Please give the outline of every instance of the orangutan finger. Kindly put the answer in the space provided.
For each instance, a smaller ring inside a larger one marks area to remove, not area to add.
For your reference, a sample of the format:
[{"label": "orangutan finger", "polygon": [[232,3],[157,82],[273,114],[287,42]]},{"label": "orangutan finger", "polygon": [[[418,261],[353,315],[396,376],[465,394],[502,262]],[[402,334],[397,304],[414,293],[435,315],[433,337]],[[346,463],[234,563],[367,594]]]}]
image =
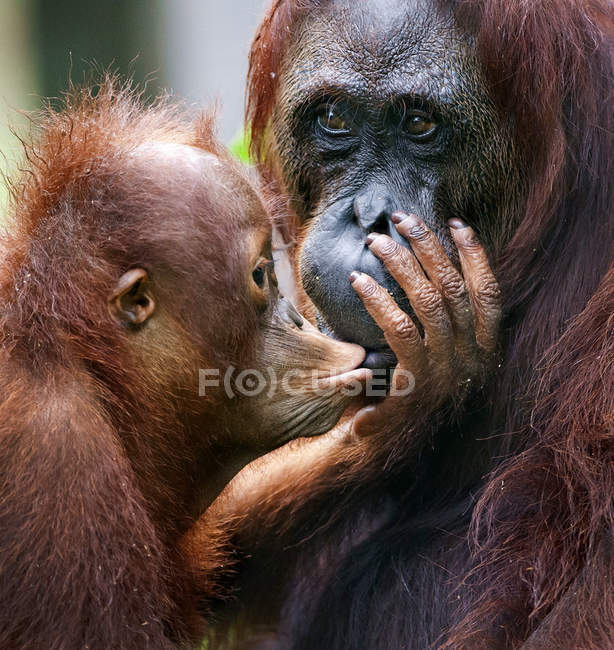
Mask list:
[{"label": "orangutan finger", "polygon": [[457,246],[466,285],[468,289],[475,322],[475,332],[477,344],[488,353],[492,353],[496,350],[501,313],[501,293],[496,279],[490,267],[489,261],[485,251],[472,229],[457,218],[450,221],[452,235]]},{"label": "orangutan finger", "polygon": [[442,296],[447,307],[455,336],[457,349],[461,353],[475,350],[475,339],[473,317],[467,288],[461,275],[451,262],[437,236],[416,215],[397,212],[392,215],[392,220],[396,225],[398,232],[410,242],[413,251],[429,280]]},{"label": "orangutan finger", "polygon": [[362,409],[356,414],[352,420],[351,431],[357,438],[369,437],[378,433],[385,427],[387,411],[388,409],[387,400],[376,405],[370,405]]},{"label": "orangutan finger", "polygon": [[355,272],[350,275],[350,281],[354,289],[363,302],[367,310],[378,326],[382,329],[387,343],[396,356],[399,364],[403,367],[416,372],[424,367],[426,360],[424,343],[417,328],[408,315],[400,309],[388,292],[384,289],[368,275],[361,273]]},{"label": "orangutan finger", "polygon": [[[351,425],[351,432],[358,438],[363,438],[379,434],[383,431],[397,430],[397,426],[403,428],[410,422],[407,418],[409,404],[407,395],[393,393],[388,397],[379,403],[369,405],[363,408],[352,418]],[[412,387],[407,394],[413,393],[413,383]],[[392,430],[390,423],[394,423]]]},{"label": "orangutan finger", "polygon": [[425,334],[425,343],[438,366],[449,363],[454,354],[454,344],[452,327],[442,295],[426,277],[420,265],[412,252],[385,235],[371,235],[366,239],[370,249],[385,265],[387,269],[407,295],[417,318],[423,326]]}]

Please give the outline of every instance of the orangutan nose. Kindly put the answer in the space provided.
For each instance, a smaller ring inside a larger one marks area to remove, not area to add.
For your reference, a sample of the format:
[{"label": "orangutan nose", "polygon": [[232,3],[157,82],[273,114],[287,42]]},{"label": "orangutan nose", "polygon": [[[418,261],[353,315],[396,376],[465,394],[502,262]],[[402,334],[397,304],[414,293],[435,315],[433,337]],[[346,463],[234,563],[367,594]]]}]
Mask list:
[{"label": "orangutan nose", "polygon": [[390,229],[390,219],[391,215],[394,210],[391,198],[385,187],[381,186],[370,186],[356,196],[353,204],[355,217],[362,230],[368,233],[375,232],[382,234],[388,234]]}]

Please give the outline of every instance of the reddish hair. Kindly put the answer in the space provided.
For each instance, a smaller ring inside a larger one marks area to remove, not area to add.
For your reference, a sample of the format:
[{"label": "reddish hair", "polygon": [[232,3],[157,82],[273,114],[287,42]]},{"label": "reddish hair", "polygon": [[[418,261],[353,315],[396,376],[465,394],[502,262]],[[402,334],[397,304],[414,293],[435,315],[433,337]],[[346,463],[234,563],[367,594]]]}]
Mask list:
[{"label": "reddish hair", "polygon": [[282,61],[289,41],[288,34],[301,17],[324,4],[319,0],[274,0],[260,25],[253,41],[249,55],[249,70],[247,83],[248,99],[246,113],[246,121],[250,128],[250,149],[253,159],[260,161],[265,159],[265,133],[276,102]]},{"label": "reddish hair", "polygon": [[[614,239],[613,188],[602,180],[614,177],[612,154],[614,120],[611,115],[613,62],[610,40],[614,32],[614,11],[603,2],[566,0],[556,3],[532,2],[502,3],[495,0],[440,0],[454,9],[460,25],[477,34],[477,45],[487,80],[501,113],[515,115],[515,138],[525,169],[527,196],[523,213],[517,216],[514,234],[500,262],[500,274],[509,312],[531,303],[540,316],[551,315],[540,332],[519,330],[519,345],[532,360],[535,350],[544,351],[560,334],[562,322],[579,311],[607,269]],[[304,15],[325,5],[328,0],[275,0],[262,22],[251,47],[246,118],[251,129],[251,149],[254,159],[262,161],[265,175],[270,178],[274,161],[266,152],[266,133],[277,97],[282,63],[292,29]],[[568,254],[563,281],[557,277],[558,292],[540,285],[559,268],[557,257]]]},{"label": "reddish hair", "polygon": [[[559,1],[440,0],[454,11],[459,25],[475,35],[483,71],[499,111],[514,118],[514,139],[522,164],[526,200],[511,222],[515,228],[497,265],[506,306],[506,361],[492,401],[500,406],[508,435],[501,441],[500,456],[517,452],[489,481],[474,514],[478,589],[464,608],[468,616],[452,635],[452,647],[474,647],[503,606],[516,598],[513,607],[523,615],[511,642],[525,638],[568,588],[582,566],[589,565],[589,583],[604,583],[613,568],[594,559],[597,537],[614,534],[614,472],[612,468],[614,369],[613,319],[614,309],[614,270],[610,271],[614,248],[614,8],[603,0]],[[267,132],[276,100],[283,58],[294,27],[305,14],[326,4],[326,0],[276,0],[261,25],[251,50],[247,118],[252,132],[251,153],[261,162],[265,177],[272,177],[276,160],[267,150]],[[600,606],[605,620],[613,621],[614,599],[606,588]],[[607,624],[593,647],[609,645],[614,632]]]},{"label": "reddish hair", "polygon": [[[32,131],[23,141],[24,155],[19,174],[10,186],[12,223],[0,242],[0,472],[0,602],[0,648],[78,648],[94,643],[100,648],[176,648],[179,642],[198,639],[204,632],[194,575],[178,548],[179,538],[194,517],[182,492],[193,494],[195,478],[187,470],[193,445],[182,419],[197,399],[168,388],[166,376],[185,376],[195,350],[178,323],[175,340],[166,340],[170,353],[147,365],[136,355],[128,329],[113,326],[105,298],[137,254],[139,262],[166,250],[160,261],[181,260],[192,267],[209,263],[182,248],[176,251],[170,239],[177,227],[153,212],[151,186],[142,188],[143,174],[131,176],[127,163],[137,147],[152,140],[190,145],[221,155],[213,137],[211,121],[206,115],[191,122],[181,108],[162,100],[145,107],[138,92],[108,76],[97,88],[70,89],[58,113],[50,108],[32,118]],[[212,273],[225,252],[217,259],[213,242],[210,256]],[[122,183],[131,189],[126,200],[115,192]],[[212,567],[219,561],[213,548],[206,555]],[[158,471],[160,458],[166,465],[164,473]],[[151,228],[141,228],[149,214]],[[184,240],[195,236],[182,230]],[[203,465],[200,454],[193,466]]]},{"label": "reddish hair", "polygon": [[171,103],[165,95],[146,106],[142,91],[137,91],[131,82],[123,82],[108,73],[99,83],[82,87],[71,86],[64,96],[59,110],[55,110],[50,102],[43,111],[30,115],[32,129],[26,136],[20,139],[25,154],[16,180],[7,179],[15,223],[21,232],[33,230],[49,211],[55,207],[61,193],[78,181],[90,178],[97,168],[108,164],[108,152],[127,153],[146,141],[172,142],[189,145],[208,151],[227,160],[228,156],[214,138],[213,114],[199,114],[194,121],[188,121],[186,109],[178,103]]}]

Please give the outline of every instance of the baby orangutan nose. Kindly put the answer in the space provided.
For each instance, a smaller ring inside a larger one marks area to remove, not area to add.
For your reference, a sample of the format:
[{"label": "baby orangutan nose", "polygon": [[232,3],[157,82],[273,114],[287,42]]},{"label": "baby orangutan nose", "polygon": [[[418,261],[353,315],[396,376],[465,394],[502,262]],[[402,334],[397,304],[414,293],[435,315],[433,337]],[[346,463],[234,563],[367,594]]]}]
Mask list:
[{"label": "baby orangutan nose", "polygon": [[305,321],[292,302],[282,297],[279,302],[279,308],[282,319],[287,323],[292,325],[293,324],[300,328],[304,326]]}]

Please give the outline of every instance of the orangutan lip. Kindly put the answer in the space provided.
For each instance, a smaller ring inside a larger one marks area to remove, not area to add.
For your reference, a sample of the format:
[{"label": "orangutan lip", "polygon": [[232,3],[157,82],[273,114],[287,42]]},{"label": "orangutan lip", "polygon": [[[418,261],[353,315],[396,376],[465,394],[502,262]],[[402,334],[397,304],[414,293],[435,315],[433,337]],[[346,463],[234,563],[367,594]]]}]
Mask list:
[{"label": "orangutan lip", "polygon": [[[338,379],[350,374],[360,369],[364,368],[363,362],[366,357],[366,351],[358,346],[356,346],[356,350],[358,354],[354,357],[353,361],[345,366],[343,366],[336,368],[328,375],[320,376],[321,379]],[[362,350],[362,354],[358,353],[359,350]]]},{"label": "orangutan lip", "polygon": [[361,367],[376,370],[392,368],[397,365],[397,359],[393,352],[388,348],[375,350],[367,349],[365,358]]},{"label": "orangutan lip", "polygon": [[[396,366],[397,360],[393,352],[388,347],[375,349],[365,348],[366,355],[362,363],[359,367],[374,370],[379,370],[392,368]],[[318,311],[316,317],[318,329],[327,336],[336,340],[343,340],[328,324]]]}]

